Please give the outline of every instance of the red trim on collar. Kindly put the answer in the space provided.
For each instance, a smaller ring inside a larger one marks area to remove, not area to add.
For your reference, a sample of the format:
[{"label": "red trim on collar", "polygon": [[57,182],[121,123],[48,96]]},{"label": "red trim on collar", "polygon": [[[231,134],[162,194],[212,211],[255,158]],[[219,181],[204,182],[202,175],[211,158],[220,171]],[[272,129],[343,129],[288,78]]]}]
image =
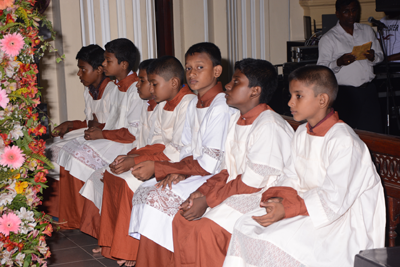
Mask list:
[{"label": "red trim on collar", "polygon": [[343,122],[343,121],[339,119],[338,113],[333,110],[333,107],[330,112],[319,122],[313,127],[312,128],[308,122],[306,126],[307,128],[307,133],[314,136],[319,136],[321,137],[325,135],[330,129],[333,125],[339,122]]},{"label": "red trim on collar", "polygon": [[258,105],[249,111],[245,114],[240,116],[237,122],[237,125],[251,125],[258,116],[264,111],[269,110],[273,111],[267,104],[263,103]]},{"label": "red trim on collar", "polygon": [[204,108],[209,107],[214,99],[218,94],[223,92],[223,90],[221,82],[217,82],[217,84],[210,89],[201,97],[198,96],[198,101],[196,107],[199,108]]},{"label": "red trim on collar", "polygon": [[174,98],[172,100],[168,101],[167,102],[163,109],[167,111],[173,111],[175,108],[180,102],[184,96],[190,94],[194,94],[189,88],[188,86],[184,85]]},{"label": "red trim on collar", "polygon": [[[133,73],[129,75],[117,83],[116,84],[118,88],[118,90],[122,92],[126,92],[133,83],[138,81],[139,79],[136,73],[134,71]],[[115,81],[114,82],[115,84]]]}]

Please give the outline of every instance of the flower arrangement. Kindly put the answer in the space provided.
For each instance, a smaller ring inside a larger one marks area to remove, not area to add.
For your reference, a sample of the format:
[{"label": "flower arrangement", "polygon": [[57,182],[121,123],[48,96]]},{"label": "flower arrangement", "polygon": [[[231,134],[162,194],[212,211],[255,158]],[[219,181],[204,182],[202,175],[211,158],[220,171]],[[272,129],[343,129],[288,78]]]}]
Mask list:
[{"label": "flower arrangement", "polygon": [[44,236],[51,236],[52,230],[51,218],[36,209],[41,203],[40,193],[46,187],[46,175],[52,166],[50,161],[44,156],[45,142],[39,137],[46,132],[46,128],[39,122],[36,108],[40,101],[40,92],[37,86],[36,74],[38,73],[34,58],[40,58],[50,46],[39,34],[39,23],[46,26],[51,32],[54,40],[54,34],[50,22],[34,8],[36,0],[0,0],[0,266],[47,266],[45,259],[51,255]]}]

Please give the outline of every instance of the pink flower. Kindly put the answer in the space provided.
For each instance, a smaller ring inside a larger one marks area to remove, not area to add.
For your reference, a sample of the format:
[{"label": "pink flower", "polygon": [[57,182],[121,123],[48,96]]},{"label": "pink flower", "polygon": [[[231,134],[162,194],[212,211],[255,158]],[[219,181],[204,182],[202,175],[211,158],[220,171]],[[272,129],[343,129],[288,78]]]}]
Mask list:
[{"label": "pink flower", "polygon": [[8,99],[6,90],[0,89],[0,107],[5,108],[9,102],[9,97]]},{"label": "pink flower", "polygon": [[6,8],[11,6],[13,4],[14,0],[0,0],[0,10],[2,10],[6,9]]},{"label": "pink flower", "polygon": [[0,232],[4,234],[6,236],[8,236],[10,232],[12,232],[17,233],[20,227],[21,222],[22,222],[20,218],[16,215],[13,213],[7,213],[9,214],[5,214],[1,217],[0,218]]},{"label": "pink flower", "polygon": [[6,165],[10,167],[11,168],[17,169],[21,167],[25,160],[24,155],[21,149],[17,146],[12,146],[11,148],[8,146],[4,148],[4,152],[0,157],[0,164],[4,166]]},{"label": "pink flower", "polygon": [[6,34],[2,40],[0,40],[0,46],[4,52],[8,54],[9,56],[13,57],[17,56],[24,45],[24,40],[21,34],[17,33],[13,33],[13,34]]}]

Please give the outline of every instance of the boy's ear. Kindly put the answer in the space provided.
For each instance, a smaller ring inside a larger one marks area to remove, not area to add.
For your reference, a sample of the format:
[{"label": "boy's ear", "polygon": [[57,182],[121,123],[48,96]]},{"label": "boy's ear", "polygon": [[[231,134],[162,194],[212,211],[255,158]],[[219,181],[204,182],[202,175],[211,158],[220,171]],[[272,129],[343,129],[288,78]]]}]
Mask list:
[{"label": "boy's ear", "polygon": [[255,86],[250,88],[251,92],[250,97],[253,98],[259,97],[261,94],[261,90],[262,90],[260,86]]},{"label": "boy's ear", "polygon": [[119,64],[122,64],[122,66],[124,70],[128,69],[129,65],[129,63],[127,61],[123,61]]},{"label": "boy's ear", "polygon": [[215,78],[219,78],[221,76],[222,72],[223,69],[221,65],[218,65],[214,67],[214,76]]},{"label": "boy's ear", "polygon": [[96,70],[98,73],[98,74],[102,74],[104,70],[103,67],[104,66],[98,66]]},{"label": "boy's ear", "polygon": [[329,100],[329,95],[325,93],[321,93],[319,96],[319,102],[320,108],[326,108],[329,106],[330,98]]},{"label": "boy's ear", "polygon": [[178,88],[180,84],[180,82],[179,78],[175,77],[172,77],[171,80],[171,84],[173,88]]}]

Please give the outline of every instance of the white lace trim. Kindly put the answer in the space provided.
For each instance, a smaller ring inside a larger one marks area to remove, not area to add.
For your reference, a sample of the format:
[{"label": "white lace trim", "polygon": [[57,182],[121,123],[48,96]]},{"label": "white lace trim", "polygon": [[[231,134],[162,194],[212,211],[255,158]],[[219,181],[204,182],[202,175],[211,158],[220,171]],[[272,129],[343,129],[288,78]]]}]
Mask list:
[{"label": "white lace trim", "polygon": [[171,190],[167,189],[163,190],[154,186],[148,187],[141,187],[136,191],[132,200],[132,206],[138,205],[145,204],[150,206],[162,212],[171,217],[175,216],[178,211],[181,204],[184,200],[179,196],[173,193]]},{"label": "white lace trim", "polygon": [[94,151],[91,147],[85,144],[80,144],[77,140],[73,140],[63,145],[62,149],[87,166],[95,170],[100,169],[108,165],[108,163],[103,160],[98,153]]},{"label": "white lace trim", "polygon": [[265,240],[255,239],[245,235],[240,232],[236,229],[234,229],[227,255],[228,256],[234,256],[242,258],[246,263],[252,265],[260,267],[301,267],[305,266],[281,249],[273,244]]},{"label": "white lace trim", "polygon": [[208,155],[212,158],[213,158],[218,161],[222,159],[223,159],[224,153],[225,152],[218,149],[211,148],[205,147],[203,147],[202,150],[203,153]]},{"label": "white lace trim", "polygon": [[221,202],[224,204],[238,211],[243,214],[254,210],[260,206],[261,199],[262,193],[258,192],[259,193],[249,194],[234,195]]},{"label": "white lace trim", "polygon": [[130,125],[128,126],[133,127],[137,127],[135,128],[139,127],[140,123],[139,121],[136,121],[128,124]]},{"label": "white lace trim", "polygon": [[273,176],[274,175],[278,175],[282,172],[280,170],[270,167],[266,165],[258,164],[253,163],[249,161],[247,161],[247,166],[256,173],[263,177]]},{"label": "white lace trim", "polygon": [[174,143],[170,142],[170,144],[168,144],[176,150],[180,152],[183,147],[183,146],[178,145]]},{"label": "white lace trim", "polygon": [[337,216],[336,214],[329,206],[326,202],[324,196],[318,191],[317,193],[320,200],[323,208],[329,221],[333,221],[336,217]]}]

